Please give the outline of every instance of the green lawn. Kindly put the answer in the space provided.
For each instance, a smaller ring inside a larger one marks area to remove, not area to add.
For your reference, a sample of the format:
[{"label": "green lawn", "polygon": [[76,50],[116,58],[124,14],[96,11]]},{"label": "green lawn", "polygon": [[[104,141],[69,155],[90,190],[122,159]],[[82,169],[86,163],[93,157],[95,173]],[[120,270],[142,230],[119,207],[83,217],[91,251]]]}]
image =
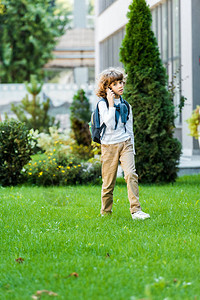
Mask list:
[{"label": "green lawn", "polygon": [[[196,300],[200,299],[200,237],[199,233],[200,213],[200,175],[180,177],[175,184],[157,185],[140,185],[140,200],[144,211],[151,214],[151,218],[144,221],[132,220],[129,211],[126,187],[120,178],[115,189],[113,216],[100,217],[100,198],[101,186],[52,187],[48,188],[36,187],[28,187],[0,188],[1,212],[1,264],[0,299],[30,299],[34,295],[34,299],[98,299],[126,300],[145,299],[191,299]],[[42,293],[41,297],[36,295],[37,290],[46,290],[54,292],[57,296]]]}]

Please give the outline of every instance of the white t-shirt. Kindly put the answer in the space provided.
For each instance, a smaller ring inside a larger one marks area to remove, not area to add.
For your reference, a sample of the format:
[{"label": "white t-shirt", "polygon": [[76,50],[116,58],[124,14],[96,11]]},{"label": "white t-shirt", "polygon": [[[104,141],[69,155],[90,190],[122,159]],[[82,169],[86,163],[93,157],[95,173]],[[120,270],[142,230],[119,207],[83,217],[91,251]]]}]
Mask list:
[{"label": "white t-shirt", "polygon": [[[102,125],[102,123],[105,123],[106,127],[105,133],[101,141],[101,144],[114,144],[119,143],[125,141],[130,138],[133,145],[133,150],[135,155],[134,141],[133,124],[132,109],[130,105],[129,104],[130,108],[129,118],[127,122],[125,126],[121,121],[121,117],[120,115],[118,122],[116,130],[115,127],[115,112],[116,108],[114,107],[109,107],[108,109],[105,101],[100,101],[98,105],[99,109],[100,117],[100,125]],[[120,102],[120,99],[114,99],[114,102],[117,106]],[[125,127],[126,125],[126,133],[125,131]]]}]

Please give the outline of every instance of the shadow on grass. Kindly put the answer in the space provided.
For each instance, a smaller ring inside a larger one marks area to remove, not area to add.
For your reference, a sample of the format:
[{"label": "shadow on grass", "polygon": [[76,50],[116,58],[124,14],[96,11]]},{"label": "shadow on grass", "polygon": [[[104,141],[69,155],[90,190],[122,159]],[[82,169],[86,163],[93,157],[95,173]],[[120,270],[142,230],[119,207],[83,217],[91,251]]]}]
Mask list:
[{"label": "shadow on grass", "polygon": [[69,203],[69,196],[67,196],[65,191],[58,191],[60,192],[55,195],[55,190],[51,190],[53,191],[45,191],[42,196],[44,200],[45,201],[49,204],[58,207],[63,207],[68,205]]}]

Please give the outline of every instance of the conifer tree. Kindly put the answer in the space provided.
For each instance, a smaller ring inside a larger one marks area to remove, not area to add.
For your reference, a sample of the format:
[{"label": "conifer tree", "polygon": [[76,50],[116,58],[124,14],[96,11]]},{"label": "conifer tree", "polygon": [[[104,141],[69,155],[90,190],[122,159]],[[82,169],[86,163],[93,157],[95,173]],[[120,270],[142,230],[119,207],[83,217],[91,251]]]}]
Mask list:
[{"label": "conifer tree", "polygon": [[133,0],[130,6],[127,16],[129,20],[126,26],[126,32],[120,50],[120,58],[125,68],[128,77],[124,95],[125,99],[131,104],[133,111],[133,124],[135,137],[136,157],[136,166],[139,178],[143,182],[173,182],[177,176],[178,164],[181,152],[181,145],[179,141],[173,137],[175,116],[174,111],[174,107],[167,88],[167,78],[166,71],[162,63],[156,39],[151,28],[152,19],[150,10],[145,0]]},{"label": "conifer tree", "polygon": [[90,104],[88,99],[85,95],[85,91],[83,89],[79,89],[73,98],[73,101],[70,107],[71,113],[70,117],[71,123],[71,127],[76,141],[78,145],[90,146],[91,144],[91,137],[89,129],[88,123],[90,120],[91,115]]},{"label": "conifer tree", "polygon": [[42,83],[39,83],[35,75],[31,75],[31,79],[30,84],[26,83],[26,88],[28,92],[32,95],[32,99],[29,100],[29,96],[27,94],[25,97],[21,102],[19,105],[16,105],[12,104],[11,109],[16,115],[18,119],[20,121],[25,123],[28,128],[28,129],[32,129],[36,130],[37,129],[41,132],[49,132],[49,127],[55,126],[58,127],[59,123],[55,124],[55,118],[48,115],[48,113],[50,106],[50,98],[45,101],[41,101],[39,96],[38,95],[41,91],[42,87]]}]

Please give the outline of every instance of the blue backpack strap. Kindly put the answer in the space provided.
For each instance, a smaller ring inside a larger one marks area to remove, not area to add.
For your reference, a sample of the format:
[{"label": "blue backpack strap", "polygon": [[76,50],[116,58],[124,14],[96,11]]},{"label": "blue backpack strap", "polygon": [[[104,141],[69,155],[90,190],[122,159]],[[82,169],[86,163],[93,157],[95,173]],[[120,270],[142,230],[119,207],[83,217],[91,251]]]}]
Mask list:
[{"label": "blue backpack strap", "polygon": [[107,107],[108,109],[109,103],[108,105],[108,100],[105,98],[101,98],[98,102],[96,106],[95,119],[97,129],[98,128],[100,128],[100,120],[99,109],[98,104],[102,101],[106,102]]},{"label": "blue backpack strap", "polygon": [[[129,118],[130,108],[129,103],[120,96],[120,100],[122,104],[123,102],[126,106],[128,111],[127,120],[128,122]],[[126,133],[126,126],[124,123],[124,127]]]},{"label": "blue backpack strap", "polygon": [[106,127],[105,123],[103,123],[100,127],[100,119],[99,108],[98,106],[99,102],[103,101],[106,102],[107,108],[109,107],[108,100],[105,98],[101,98],[98,102],[96,107],[95,120],[96,128],[100,128],[100,131],[102,131],[101,139],[102,139],[105,133]]}]

